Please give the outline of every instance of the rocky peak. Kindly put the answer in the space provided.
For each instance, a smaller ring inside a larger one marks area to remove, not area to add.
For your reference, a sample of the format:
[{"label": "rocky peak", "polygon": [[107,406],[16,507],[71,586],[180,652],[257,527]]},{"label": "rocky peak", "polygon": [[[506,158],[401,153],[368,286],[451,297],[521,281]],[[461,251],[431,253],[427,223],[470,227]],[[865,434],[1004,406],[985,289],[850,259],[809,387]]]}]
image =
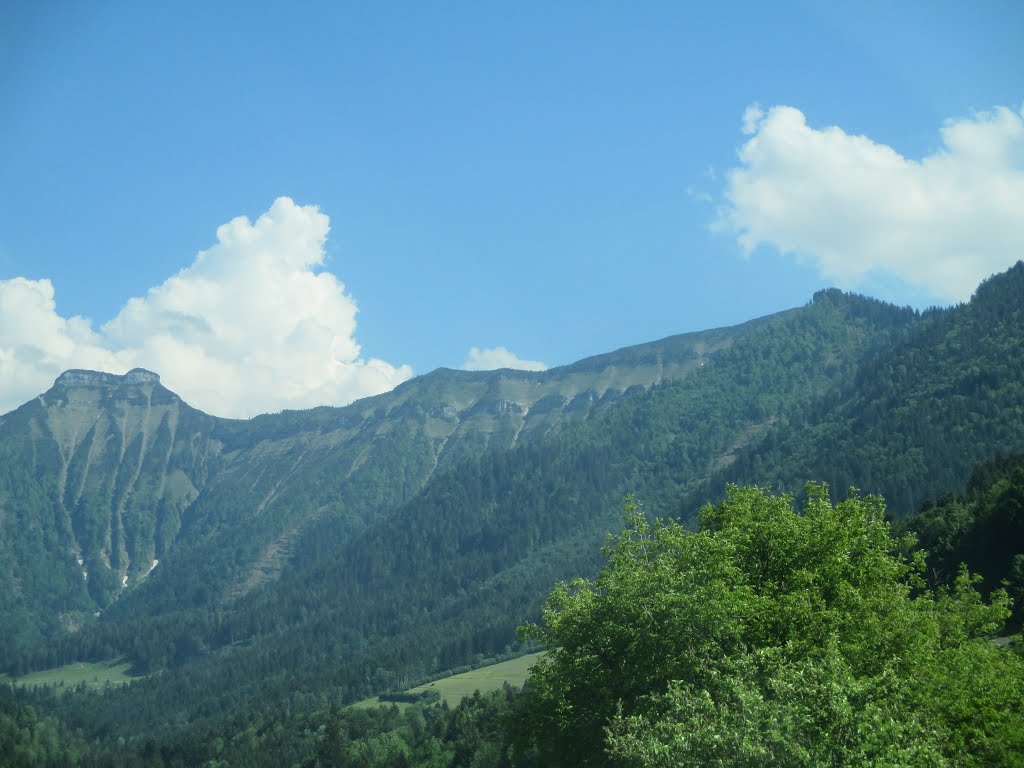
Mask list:
[{"label": "rocky peak", "polygon": [[160,383],[160,375],[142,368],[135,368],[126,373],[122,378],[124,383],[131,384],[156,384]]},{"label": "rocky peak", "polygon": [[54,386],[116,387],[121,384],[158,384],[160,380],[160,375],[142,368],[135,368],[123,375],[114,374],[89,370],[74,369],[63,372],[55,381]]},{"label": "rocky peak", "polygon": [[98,371],[75,369],[66,371],[59,376],[51,389],[39,397],[39,401],[46,407],[54,406],[59,408],[72,407],[89,411],[115,403],[146,408],[180,402],[179,398],[160,384],[159,374],[140,368],[135,368],[122,375]]},{"label": "rocky peak", "polygon": [[74,369],[63,372],[54,382],[54,386],[82,386],[95,387],[116,385],[121,377],[114,374],[88,370]]}]

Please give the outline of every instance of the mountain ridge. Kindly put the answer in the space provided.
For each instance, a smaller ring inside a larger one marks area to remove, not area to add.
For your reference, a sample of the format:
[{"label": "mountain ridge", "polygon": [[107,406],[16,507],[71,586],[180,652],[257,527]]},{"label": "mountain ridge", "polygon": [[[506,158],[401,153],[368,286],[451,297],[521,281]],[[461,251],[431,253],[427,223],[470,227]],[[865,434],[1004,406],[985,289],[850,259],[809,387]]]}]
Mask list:
[{"label": "mountain ridge", "polygon": [[[0,549],[0,584],[6,580],[22,607],[61,602],[66,609],[50,613],[43,634],[58,632],[58,624],[79,624],[96,610],[106,610],[126,591],[177,566],[170,550],[195,547],[195,561],[211,560],[240,530],[249,550],[225,566],[231,582],[217,587],[207,600],[234,600],[281,572],[294,539],[322,519],[355,532],[417,492],[433,475],[485,450],[505,450],[526,440],[535,440],[637,391],[690,374],[705,357],[771,318],[761,318],[739,326],[678,335],[617,350],[543,372],[438,370],[406,382],[392,391],[343,406],[265,414],[244,421],[203,414],[161,383],[160,374],[140,368],[120,374],[74,369],[62,373],[48,390],[0,418],[0,469],[39,512],[35,519],[20,517],[21,528],[43,526],[38,540]],[[292,493],[312,475],[328,490],[312,496]],[[26,585],[18,574],[35,570],[39,575]],[[0,510],[9,493],[0,485]]]}]

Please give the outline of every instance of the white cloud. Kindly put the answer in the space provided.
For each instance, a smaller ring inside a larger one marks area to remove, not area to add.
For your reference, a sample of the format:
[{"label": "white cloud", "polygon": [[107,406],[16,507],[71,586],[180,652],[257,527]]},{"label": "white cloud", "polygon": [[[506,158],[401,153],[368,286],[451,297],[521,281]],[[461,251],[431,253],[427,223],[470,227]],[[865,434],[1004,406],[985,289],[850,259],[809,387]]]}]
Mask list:
[{"label": "white cloud", "polygon": [[62,318],[56,313],[53,286],[49,280],[32,280],[19,277],[0,281],[0,413],[5,413],[48,388],[59,374],[69,368],[119,369],[123,367],[111,352],[103,347],[102,339],[93,331],[88,321],[80,317]]},{"label": "white cloud", "polygon": [[411,368],[363,357],[355,338],[357,306],[338,278],[321,269],[330,220],[314,206],[299,206],[287,198],[280,198],[254,223],[241,216],[217,229],[217,244],[197,255],[195,262],[140,298],[131,298],[117,316],[96,332],[83,318],[62,319],[56,312],[53,287],[48,280],[32,281],[16,278],[0,284],[0,414],[46,389],[60,372],[70,367],[93,368],[120,373],[138,365],[161,373],[162,382],[193,405],[216,415],[243,417],[281,409],[343,403],[388,390],[411,376]]},{"label": "white cloud", "polygon": [[744,112],[742,120],[742,132],[746,135],[751,135],[757,132],[759,126],[765,116],[764,110],[756,103],[748,106]]},{"label": "white cloud", "polygon": [[1024,255],[1024,113],[1003,107],[946,122],[941,130],[942,148],[919,160],[907,159],[890,147],[832,126],[821,130],[810,127],[799,109],[778,105],[765,112],[755,105],[745,110],[743,130],[751,136],[739,151],[740,166],[728,172],[723,206],[712,228],[734,234],[747,254],[763,243],[817,264],[822,276],[845,287],[855,287],[870,274],[892,276],[941,300],[966,300],[981,280],[1012,265]]},{"label": "white cloud", "polygon": [[473,346],[469,351],[466,359],[461,367],[465,370],[474,371],[492,370],[504,368],[508,368],[535,371],[543,371],[548,367],[545,363],[538,361],[523,360],[503,346],[483,349]]},{"label": "white cloud", "polygon": [[711,194],[698,189],[691,185],[686,188],[686,191],[688,196],[697,201],[703,203],[715,203],[714,199]]}]

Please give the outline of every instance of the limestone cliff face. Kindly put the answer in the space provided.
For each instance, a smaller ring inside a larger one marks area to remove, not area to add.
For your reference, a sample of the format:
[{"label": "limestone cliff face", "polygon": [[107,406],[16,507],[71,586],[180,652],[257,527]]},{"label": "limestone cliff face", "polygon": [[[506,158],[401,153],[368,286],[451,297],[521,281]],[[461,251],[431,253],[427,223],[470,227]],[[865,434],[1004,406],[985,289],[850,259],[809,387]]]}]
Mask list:
[{"label": "limestone cliff face", "polygon": [[99,605],[105,605],[128,584],[145,576],[172,546],[180,530],[182,513],[197,497],[208,476],[211,458],[217,456],[219,445],[211,436],[214,419],[194,410],[161,385],[159,375],[139,368],[122,375],[80,370],[67,371],[58,378],[50,390],[3,419],[0,436],[18,437],[7,445],[15,451],[8,461],[20,461],[41,484],[46,504],[31,524],[44,527],[52,544],[79,565],[89,593]]},{"label": "limestone cliff face", "polygon": [[54,383],[54,389],[61,387],[75,387],[73,386],[115,388],[121,385],[142,384],[160,384],[160,378],[158,374],[141,368],[136,368],[123,375],[79,369],[73,369],[63,372]]}]

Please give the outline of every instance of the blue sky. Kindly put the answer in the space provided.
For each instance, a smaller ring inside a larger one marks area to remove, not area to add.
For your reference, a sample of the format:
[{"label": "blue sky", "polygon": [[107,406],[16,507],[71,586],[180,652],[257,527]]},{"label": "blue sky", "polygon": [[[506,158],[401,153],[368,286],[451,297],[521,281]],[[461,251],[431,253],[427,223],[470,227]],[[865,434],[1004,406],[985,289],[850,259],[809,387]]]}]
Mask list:
[{"label": "blue sky", "polygon": [[967,298],[979,280],[1024,256],[1024,5],[1012,2],[700,3],[270,3],[8,2],[0,3],[0,413],[44,390],[64,367],[153,368],[189,402],[231,416],[352,400],[438,367],[480,367],[524,361],[551,366],[666,335],[735,323],[803,303],[821,286],[837,285],[903,304],[945,304]]}]

